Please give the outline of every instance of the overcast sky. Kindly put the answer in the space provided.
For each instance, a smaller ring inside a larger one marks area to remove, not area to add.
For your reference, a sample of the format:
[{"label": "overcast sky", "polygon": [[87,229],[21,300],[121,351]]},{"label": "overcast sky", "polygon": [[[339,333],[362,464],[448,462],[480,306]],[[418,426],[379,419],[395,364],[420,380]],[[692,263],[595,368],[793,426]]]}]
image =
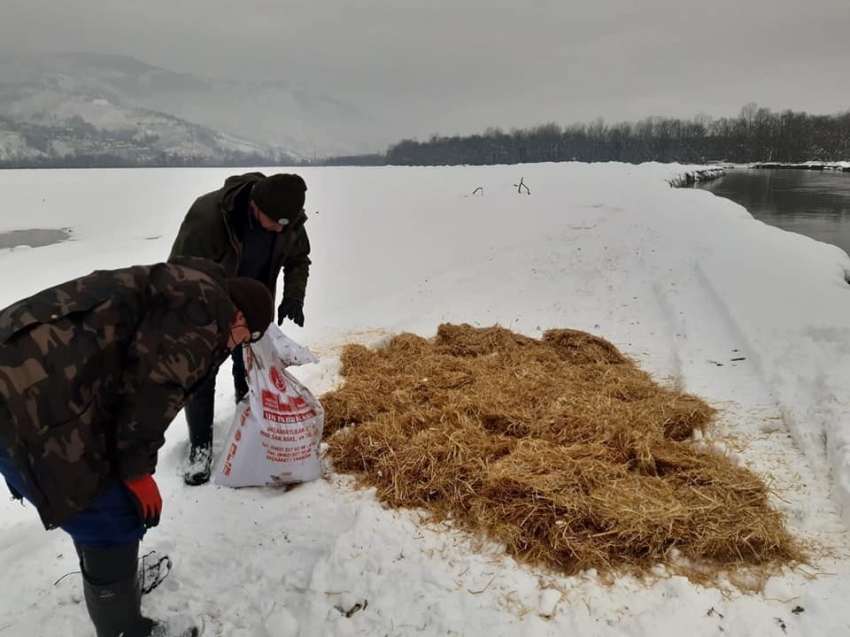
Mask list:
[{"label": "overcast sky", "polygon": [[602,116],[610,121],[657,115],[734,115],[749,100],[764,106],[830,113],[850,109],[850,0],[481,0],[52,0],[0,0],[0,54],[76,51],[126,54],[168,69],[217,77],[288,80],[345,99],[400,126],[411,135],[480,131],[491,125],[507,128],[551,121],[563,124]]}]

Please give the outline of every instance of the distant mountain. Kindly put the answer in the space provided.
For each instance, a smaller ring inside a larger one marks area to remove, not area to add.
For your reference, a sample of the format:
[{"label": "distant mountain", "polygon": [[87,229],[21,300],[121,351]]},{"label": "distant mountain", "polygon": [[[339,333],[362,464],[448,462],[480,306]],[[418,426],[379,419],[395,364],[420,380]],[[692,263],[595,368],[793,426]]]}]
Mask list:
[{"label": "distant mountain", "polygon": [[314,94],[305,88],[278,82],[258,83],[212,80],[165,70],[126,56],[77,53],[21,58],[0,63],[0,161],[94,155],[145,159],[168,156],[174,161],[236,161],[258,158],[279,161],[335,154],[353,154],[371,148],[360,132],[368,128],[368,121],[356,108],[327,96]]},{"label": "distant mountain", "polygon": [[133,165],[205,165],[289,161],[298,158],[291,153],[271,147],[263,147],[221,132],[191,123],[164,113],[117,105],[101,97],[46,89],[24,90],[11,95],[0,87],[0,163],[7,165]]}]

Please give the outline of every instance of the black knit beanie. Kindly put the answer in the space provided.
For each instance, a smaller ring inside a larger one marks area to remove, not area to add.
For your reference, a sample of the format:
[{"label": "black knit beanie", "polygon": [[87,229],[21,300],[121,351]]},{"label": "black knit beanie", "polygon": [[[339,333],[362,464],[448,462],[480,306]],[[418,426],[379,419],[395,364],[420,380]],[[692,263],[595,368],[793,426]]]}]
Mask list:
[{"label": "black knit beanie", "polygon": [[238,310],[242,312],[245,317],[248,327],[252,333],[264,334],[274,318],[274,304],[272,295],[266,286],[254,279],[246,277],[234,277],[227,279],[227,291],[232,301]]},{"label": "black knit beanie", "polygon": [[276,174],[271,176],[263,178],[254,185],[252,191],[252,198],[255,203],[264,214],[276,221],[283,218],[294,221],[302,210],[305,202],[306,184],[300,176],[295,174]]}]

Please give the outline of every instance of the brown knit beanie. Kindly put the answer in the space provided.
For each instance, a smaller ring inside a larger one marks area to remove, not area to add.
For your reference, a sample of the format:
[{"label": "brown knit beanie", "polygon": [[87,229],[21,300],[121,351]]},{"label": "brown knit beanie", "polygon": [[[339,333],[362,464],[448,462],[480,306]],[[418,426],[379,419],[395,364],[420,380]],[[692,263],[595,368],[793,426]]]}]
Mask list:
[{"label": "brown knit beanie", "polygon": [[264,334],[274,318],[274,304],[272,295],[266,286],[254,279],[246,277],[235,277],[227,279],[227,291],[236,308],[244,314],[248,327],[252,333]]},{"label": "brown knit beanie", "polygon": [[291,221],[295,220],[304,207],[307,185],[299,175],[293,174],[276,174],[262,179],[255,184],[252,191],[252,199],[263,213],[275,221],[285,218]]}]

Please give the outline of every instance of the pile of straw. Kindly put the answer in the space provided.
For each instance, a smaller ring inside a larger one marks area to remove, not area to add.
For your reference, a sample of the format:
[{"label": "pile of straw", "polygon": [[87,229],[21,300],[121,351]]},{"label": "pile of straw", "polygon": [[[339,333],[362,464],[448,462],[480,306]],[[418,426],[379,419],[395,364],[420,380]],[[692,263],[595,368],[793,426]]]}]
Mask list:
[{"label": "pile of straw", "polygon": [[425,509],[437,520],[451,519],[457,525],[501,543],[519,560],[552,566],[569,575],[592,567],[603,573],[643,571],[663,562],[690,576],[741,566],[774,567],[797,560],[800,554],[784,528],[782,516],[768,504],[768,489],[757,476],[717,453],[700,450],[690,441],[693,431],[708,426],[716,412],[699,398],[657,384],[607,341],[577,330],[550,330],[540,341],[501,329],[444,324],[432,341],[410,334],[398,335],[381,351],[350,344],[342,354],[343,387],[323,396],[329,454],[337,471],[356,474],[362,484],[376,487],[379,498],[393,506]]}]

